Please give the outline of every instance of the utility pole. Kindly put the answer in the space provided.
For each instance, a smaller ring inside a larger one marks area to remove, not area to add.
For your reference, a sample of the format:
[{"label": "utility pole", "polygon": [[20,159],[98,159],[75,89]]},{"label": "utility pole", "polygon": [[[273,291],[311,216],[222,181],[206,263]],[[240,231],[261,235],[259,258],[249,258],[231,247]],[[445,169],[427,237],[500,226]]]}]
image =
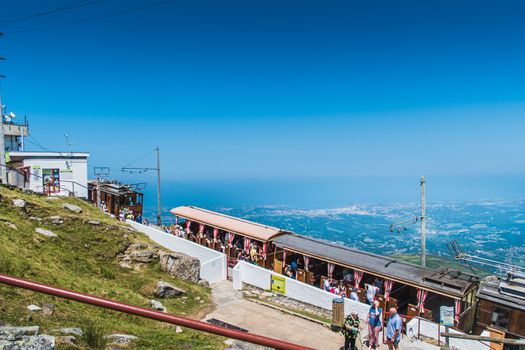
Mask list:
[{"label": "utility pole", "polygon": [[425,179],[423,175],[420,180],[421,192],[421,217],[420,221],[421,225],[421,250],[420,261],[422,267],[426,267],[426,214],[425,191]]},{"label": "utility pole", "polygon": [[162,210],[161,205],[161,189],[160,185],[161,181],[160,168],[160,150],[158,146],[157,146],[156,150],[157,156],[157,225],[160,226],[162,225],[162,221],[161,214]]},{"label": "utility pole", "polygon": [[[1,81],[0,84],[0,182],[7,185],[7,171],[6,166],[5,147],[4,134],[3,125],[4,121],[3,114],[2,100]],[[0,61],[4,61],[6,59],[0,56]],[[3,32],[0,32],[0,38],[4,37],[3,36]],[[0,80],[6,76],[0,75]]]},{"label": "utility pole", "polygon": [[96,176],[97,180],[97,208],[101,210],[101,178],[103,177],[107,178],[110,174],[110,168],[108,167],[94,167],[94,175]]},{"label": "utility pole", "polygon": [[160,161],[160,149],[158,146],[155,148],[157,164],[156,168],[152,168],[124,167],[120,170],[132,173],[136,171],[140,173],[148,171],[157,171],[157,225],[162,226],[162,217],[161,212],[162,214],[161,199],[161,184]]}]

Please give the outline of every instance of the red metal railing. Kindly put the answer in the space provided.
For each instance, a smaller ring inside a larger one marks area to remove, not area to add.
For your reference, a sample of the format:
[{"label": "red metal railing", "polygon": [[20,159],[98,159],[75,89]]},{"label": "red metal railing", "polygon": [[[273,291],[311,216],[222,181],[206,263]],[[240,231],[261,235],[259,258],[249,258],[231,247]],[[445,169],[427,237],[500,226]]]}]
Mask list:
[{"label": "red metal railing", "polygon": [[314,350],[310,348],[276,339],[226,328],[199,321],[134,306],[107,299],[54,287],[1,274],[0,275],[0,283],[41,293],[52,295],[58,297],[88,304],[159,321],[210,333],[244,341],[280,350]]}]

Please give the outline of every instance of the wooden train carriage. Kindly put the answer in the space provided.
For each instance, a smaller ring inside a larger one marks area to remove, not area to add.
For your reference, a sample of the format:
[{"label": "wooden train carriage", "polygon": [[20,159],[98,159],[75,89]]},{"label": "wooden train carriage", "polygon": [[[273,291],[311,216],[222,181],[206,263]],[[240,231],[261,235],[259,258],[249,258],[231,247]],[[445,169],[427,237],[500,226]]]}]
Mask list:
[{"label": "wooden train carriage", "polygon": [[[100,183],[100,190],[101,202],[105,204],[109,213],[118,217],[120,210],[126,208],[132,211],[135,217],[143,215],[143,194],[132,189],[126,185],[115,183]],[[90,181],[88,184],[88,200],[95,204],[98,202],[98,198],[97,181]]]},{"label": "wooden train carriage", "polygon": [[472,328],[473,320],[475,295],[479,279],[475,276],[462,272],[445,268],[437,269],[431,269],[400,261],[386,256],[382,256],[358,250],[295,234],[277,236],[274,240],[276,248],[274,268],[281,268],[289,264],[294,260],[300,267],[297,279],[323,288],[324,281],[329,278],[333,281],[349,281],[350,289],[359,286],[358,294],[362,302],[366,302],[364,289],[365,285],[377,285],[379,289],[378,299],[382,301],[383,307],[398,306],[401,312],[410,316],[421,316],[439,322],[440,310],[442,306],[454,308],[457,318],[456,327],[468,331]]},{"label": "wooden train carriage", "polygon": [[[181,206],[171,210],[171,213],[176,216],[176,221],[188,230],[186,238],[190,239],[202,245],[205,245],[213,249],[222,250],[227,254],[230,265],[232,265],[236,262],[239,252],[247,251],[251,243],[256,243],[258,247],[258,265],[268,268],[270,268],[274,260],[275,249],[271,240],[281,235],[290,233],[277,228],[257,223],[200,208],[192,206]],[[179,220],[183,218],[184,224]]]},{"label": "wooden train carriage", "polygon": [[[481,334],[482,331],[487,330],[492,334],[501,335],[502,338],[525,338],[525,279],[508,277],[507,280],[490,279],[486,281],[481,285],[477,294],[478,304],[474,332],[476,334]],[[511,345],[499,345],[500,348],[513,349]]]}]

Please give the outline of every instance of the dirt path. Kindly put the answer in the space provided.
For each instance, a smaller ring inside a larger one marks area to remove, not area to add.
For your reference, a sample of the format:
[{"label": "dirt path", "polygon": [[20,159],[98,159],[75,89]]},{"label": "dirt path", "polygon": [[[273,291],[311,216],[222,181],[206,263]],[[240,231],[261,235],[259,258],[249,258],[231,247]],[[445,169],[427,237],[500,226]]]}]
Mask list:
[{"label": "dirt path", "polygon": [[[217,309],[207,315],[204,320],[214,318],[245,329],[252,333],[284,340],[317,349],[328,350],[338,350],[342,348],[344,341],[342,336],[321,325],[279,311],[244,299],[241,292],[233,290],[231,282],[224,281],[212,285],[212,297]],[[438,347],[404,337],[400,345],[401,350],[438,350]],[[380,350],[388,349],[386,345],[381,345]]]},{"label": "dirt path", "polygon": [[242,294],[233,290],[231,282],[226,281],[212,285],[212,294],[213,300],[217,307],[216,310],[207,315],[205,319],[214,318],[245,329],[253,333],[263,335],[296,343],[318,349],[329,350],[339,350],[344,341],[342,336],[332,332],[327,328],[315,323],[283,313],[279,311],[242,299]]}]

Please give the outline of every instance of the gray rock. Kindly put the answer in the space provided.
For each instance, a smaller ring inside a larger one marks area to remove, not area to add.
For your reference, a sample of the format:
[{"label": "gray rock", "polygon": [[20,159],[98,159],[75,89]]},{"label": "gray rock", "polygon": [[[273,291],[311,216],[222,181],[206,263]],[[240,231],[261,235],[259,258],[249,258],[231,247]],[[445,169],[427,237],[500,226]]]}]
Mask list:
[{"label": "gray rock", "polygon": [[13,327],[15,326],[2,326],[4,327],[0,327],[0,336],[6,335],[23,336],[34,336],[39,334],[39,327],[37,326]]},{"label": "gray rock", "polygon": [[106,336],[106,339],[113,343],[113,344],[126,345],[130,344],[138,339],[136,336],[127,334],[113,334]]},{"label": "gray rock", "polygon": [[47,316],[51,316],[54,314],[55,308],[54,304],[48,303],[42,303],[42,305],[43,315]]},{"label": "gray rock", "polygon": [[183,333],[183,331],[182,327],[178,326],[176,326],[176,333]]},{"label": "gray rock", "polygon": [[56,337],[56,344],[59,345],[63,346],[76,347],[76,346],[78,342],[77,337],[68,335],[69,336],[62,336]]},{"label": "gray rock", "polygon": [[142,250],[144,251],[134,251],[129,253],[128,256],[129,257],[131,261],[138,262],[147,263],[151,262],[155,260],[155,252],[147,250]]},{"label": "gray rock", "polygon": [[162,270],[178,278],[196,283],[198,282],[200,273],[200,263],[198,259],[184,254],[178,253],[169,253],[163,252],[159,254],[161,270]]},{"label": "gray rock", "polygon": [[176,287],[164,281],[160,281],[157,283],[157,287],[156,296],[160,298],[173,298],[181,295],[185,293],[187,293],[183,289]]},{"label": "gray rock", "polygon": [[156,300],[150,300],[150,305],[153,310],[166,313],[167,311],[167,310],[163,304]]},{"label": "gray rock", "polygon": [[208,281],[203,279],[200,279],[198,282],[199,285],[203,286],[208,287],[210,286]]},{"label": "gray rock", "polygon": [[20,336],[4,338],[0,337],[0,349],[5,350],[55,350],[55,338],[51,336],[45,335],[39,335],[37,336]]},{"label": "gray rock", "polygon": [[45,229],[39,228],[35,228],[35,232],[48,237],[52,237],[54,238],[59,237],[56,234],[51,231]]},{"label": "gray rock", "polygon": [[12,202],[14,206],[21,208],[25,208],[27,203],[26,202],[25,200],[21,199],[13,199]]},{"label": "gray rock", "polygon": [[18,229],[16,225],[10,222],[6,221],[1,221],[0,223],[1,223],[14,230],[17,230]]},{"label": "gray rock", "polygon": [[88,224],[92,225],[97,226],[101,224],[101,222],[97,220],[90,220],[89,219]]},{"label": "gray rock", "polygon": [[134,262],[141,263],[149,263],[155,261],[158,257],[158,249],[152,245],[140,243],[134,243],[129,246],[124,254],[124,260],[128,261],[129,264]]},{"label": "gray rock", "polygon": [[231,345],[225,350],[269,350],[273,348],[271,348],[266,347],[236,340],[228,340],[224,342],[227,345]]},{"label": "gray rock", "polygon": [[65,203],[67,204],[63,204],[63,208],[64,208],[75,213],[81,213],[82,211],[82,210],[79,206],[71,204]]},{"label": "gray rock", "polygon": [[37,312],[42,310],[42,308],[36,305],[32,304],[28,306],[27,305],[27,309],[28,309],[32,312]]},{"label": "gray rock", "polygon": [[82,337],[84,334],[83,330],[80,328],[60,328],[62,329],[58,329],[57,332],[64,335],[70,335],[80,337]]},{"label": "gray rock", "polygon": [[42,218],[41,218],[30,216],[29,219],[35,221],[41,222],[42,220]]}]

